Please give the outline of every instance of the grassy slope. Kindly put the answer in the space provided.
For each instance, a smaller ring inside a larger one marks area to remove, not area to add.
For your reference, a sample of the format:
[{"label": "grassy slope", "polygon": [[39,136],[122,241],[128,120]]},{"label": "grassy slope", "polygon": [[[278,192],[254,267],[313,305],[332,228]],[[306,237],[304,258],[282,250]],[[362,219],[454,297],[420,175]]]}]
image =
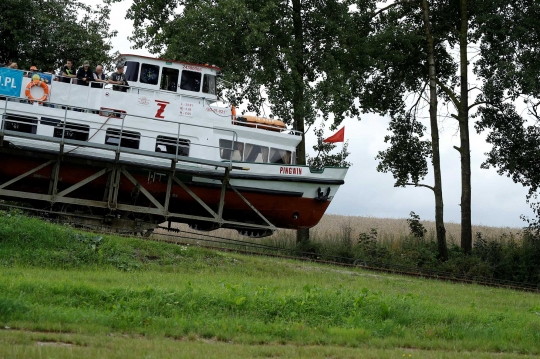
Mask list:
[{"label": "grassy slope", "polygon": [[395,276],[372,274],[358,269],[350,270],[297,262],[219,253],[193,247],[183,247],[126,238],[101,237],[17,215],[0,212],[0,328],[10,327],[0,331],[0,357],[149,357],[246,357],[269,356],[294,357],[399,357],[411,355],[425,357],[490,357],[496,352],[507,358],[519,354],[540,355],[540,301],[538,295],[469,285],[459,285]]}]

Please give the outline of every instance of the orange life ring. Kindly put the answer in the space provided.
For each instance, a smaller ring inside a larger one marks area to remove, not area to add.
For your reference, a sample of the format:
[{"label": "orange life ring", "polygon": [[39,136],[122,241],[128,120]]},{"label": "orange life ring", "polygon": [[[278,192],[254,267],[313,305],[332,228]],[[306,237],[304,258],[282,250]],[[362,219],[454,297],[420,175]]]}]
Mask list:
[{"label": "orange life ring", "polygon": [[[37,100],[39,104],[41,104],[48,99],[49,95],[49,88],[47,84],[45,82],[41,81],[31,81],[26,87],[25,94],[28,99],[32,104],[34,100]],[[35,87],[36,86],[40,86],[44,91],[44,95],[38,99],[34,99],[30,92],[31,88]]]}]

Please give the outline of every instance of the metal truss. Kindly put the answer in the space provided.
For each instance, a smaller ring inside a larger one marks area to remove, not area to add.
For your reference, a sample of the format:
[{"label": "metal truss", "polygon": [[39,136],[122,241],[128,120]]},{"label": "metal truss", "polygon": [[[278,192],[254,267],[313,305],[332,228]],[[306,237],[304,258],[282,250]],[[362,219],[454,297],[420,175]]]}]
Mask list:
[{"label": "metal truss", "polygon": [[[85,164],[101,168],[93,174],[63,190],[58,190],[59,175],[61,166],[65,163],[75,163],[80,162],[68,155],[59,155],[51,160],[45,157],[43,163],[16,177],[0,184],[0,197],[9,198],[15,200],[30,200],[46,202],[52,206],[57,203],[104,209],[113,214],[118,211],[147,215],[153,215],[161,217],[168,221],[193,222],[193,221],[211,223],[219,227],[225,226],[238,228],[268,230],[273,231],[278,229],[246,199],[229,181],[230,168],[226,167],[220,177],[221,185],[221,191],[217,213],[175,175],[183,172],[175,167],[177,163],[173,162],[170,170],[164,171],[167,178],[167,187],[164,201],[160,202],[132,175],[124,163],[83,160]],[[255,212],[264,224],[245,223],[223,219],[226,191],[232,191]],[[173,185],[179,186],[207,211],[208,216],[198,216],[168,211]],[[15,190],[10,190],[9,187],[18,183],[46,167],[52,167],[47,194]],[[120,181],[122,175],[133,184],[138,193],[142,194],[152,204],[152,208],[122,203],[119,203]],[[102,201],[73,197],[68,197],[76,190],[103,176],[107,176],[107,184],[104,189],[104,195]],[[9,154],[21,156],[25,151],[5,147],[0,147],[1,158]],[[146,170],[142,166],[136,170]],[[0,167],[3,162],[0,158]]]}]

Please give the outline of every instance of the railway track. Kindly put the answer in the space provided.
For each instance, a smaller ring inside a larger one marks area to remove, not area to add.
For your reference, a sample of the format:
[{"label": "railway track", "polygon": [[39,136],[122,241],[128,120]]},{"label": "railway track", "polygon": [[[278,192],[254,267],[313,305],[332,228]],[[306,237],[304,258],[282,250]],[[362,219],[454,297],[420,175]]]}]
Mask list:
[{"label": "railway track", "polygon": [[[456,283],[473,284],[499,288],[504,288],[535,293],[540,293],[540,286],[532,283],[526,283],[482,277],[469,276],[446,272],[422,269],[398,265],[337,256],[317,254],[298,250],[239,240],[202,233],[198,233],[160,226],[156,229],[164,230],[168,233],[161,232],[144,239],[146,240],[169,243],[179,245],[189,245],[196,241],[198,246],[210,249],[244,254],[296,260],[350,268],[360,268],[371,271],[395,274],[419,278],[423,278]],[[156,238],[160,236],[166,238]]]}]

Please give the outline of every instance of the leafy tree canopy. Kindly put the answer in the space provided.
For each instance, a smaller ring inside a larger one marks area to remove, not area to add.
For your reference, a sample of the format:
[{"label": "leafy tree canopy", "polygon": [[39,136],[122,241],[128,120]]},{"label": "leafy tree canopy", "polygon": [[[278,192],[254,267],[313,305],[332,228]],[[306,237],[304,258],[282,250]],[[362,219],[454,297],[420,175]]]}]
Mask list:
[{"label": "leafy tree canopy", "polygon": [[391,172],[396,180],[395,186],[415,185],[419,185],[420,180],[424,178],[428,173],[427,158],[432,156],[431,142],[426,140],[421,140],[424,135],[425,127],[419,122],[409,113],[401,113],[395,115],[392,119],[388,129],[390,134],[385,137],[384,142],[391,144],[387,150],[379,152],[376,158],[380,160],[377,170],[380,172]]},{"label": "leafy tree canopy", "polygon": [[76,67],[86,59],[93,65],[110,63],[112,59],[110,39],[117,33],[109,31],[109,8],[102,6],[91,7],[81,3],[67,0],[44,1],[40,0],[2,0],[0,4],[0,63],[17,62],[20,69],[27,69],[33,65],[43,70],[54,69],[65,63],[66,59],[71,59]]},{"label": "leafy tree canopy", "polygon": [[482,92],[479,100],[485,104],[480,110],[480,120],[476,126],[477,131],[488,131],[487,141],[494,146],[487,154],[487,159],[483,165],[484,168],[493,167],[497,168],[499,174],[507,176],[529,188],[528,200],[537,217],[528,224],[540,231],[540,206],[537,202],[540,191],[540,114],[538,110],[540,102],[540,24],[537,20],[540,16],[540,4],[534,0],[520,0],[511,2],[494,0],[492,9],[483,13],[479,28],[483,36],[480,48],[481,58],[476,67],[477,74],[483,79]]},{"label": "leafy tree canopy", "polygon": [[[134,20],[135,28],[133,39],[138,47],[147,46],[151,52],[167,58],[200,63],[210,63],[224,68],[224,79],[235,86],[229,86],[228,95],[240,101],[247,100],[250,104],[247,110],[259,112],[262,104],[268,101],[272,115],[279,117],[289,124],[303,122],[311,125],[319,115],[326,119],[332,112],[335,116],[335,127],[347,116],[359,115],[354,103],[355,94],[347,82],[356,74],[350,70],[353,66],[362,66],[351,58],[343,42],[345,32],[351,32],[351,19],[348,13],[350,1],[286,0],[225,0],[221,1],[205,0],[137,0],[130,10],[127,16]],[[354,31],[360,33],[365,30],[361,28]]]}]

